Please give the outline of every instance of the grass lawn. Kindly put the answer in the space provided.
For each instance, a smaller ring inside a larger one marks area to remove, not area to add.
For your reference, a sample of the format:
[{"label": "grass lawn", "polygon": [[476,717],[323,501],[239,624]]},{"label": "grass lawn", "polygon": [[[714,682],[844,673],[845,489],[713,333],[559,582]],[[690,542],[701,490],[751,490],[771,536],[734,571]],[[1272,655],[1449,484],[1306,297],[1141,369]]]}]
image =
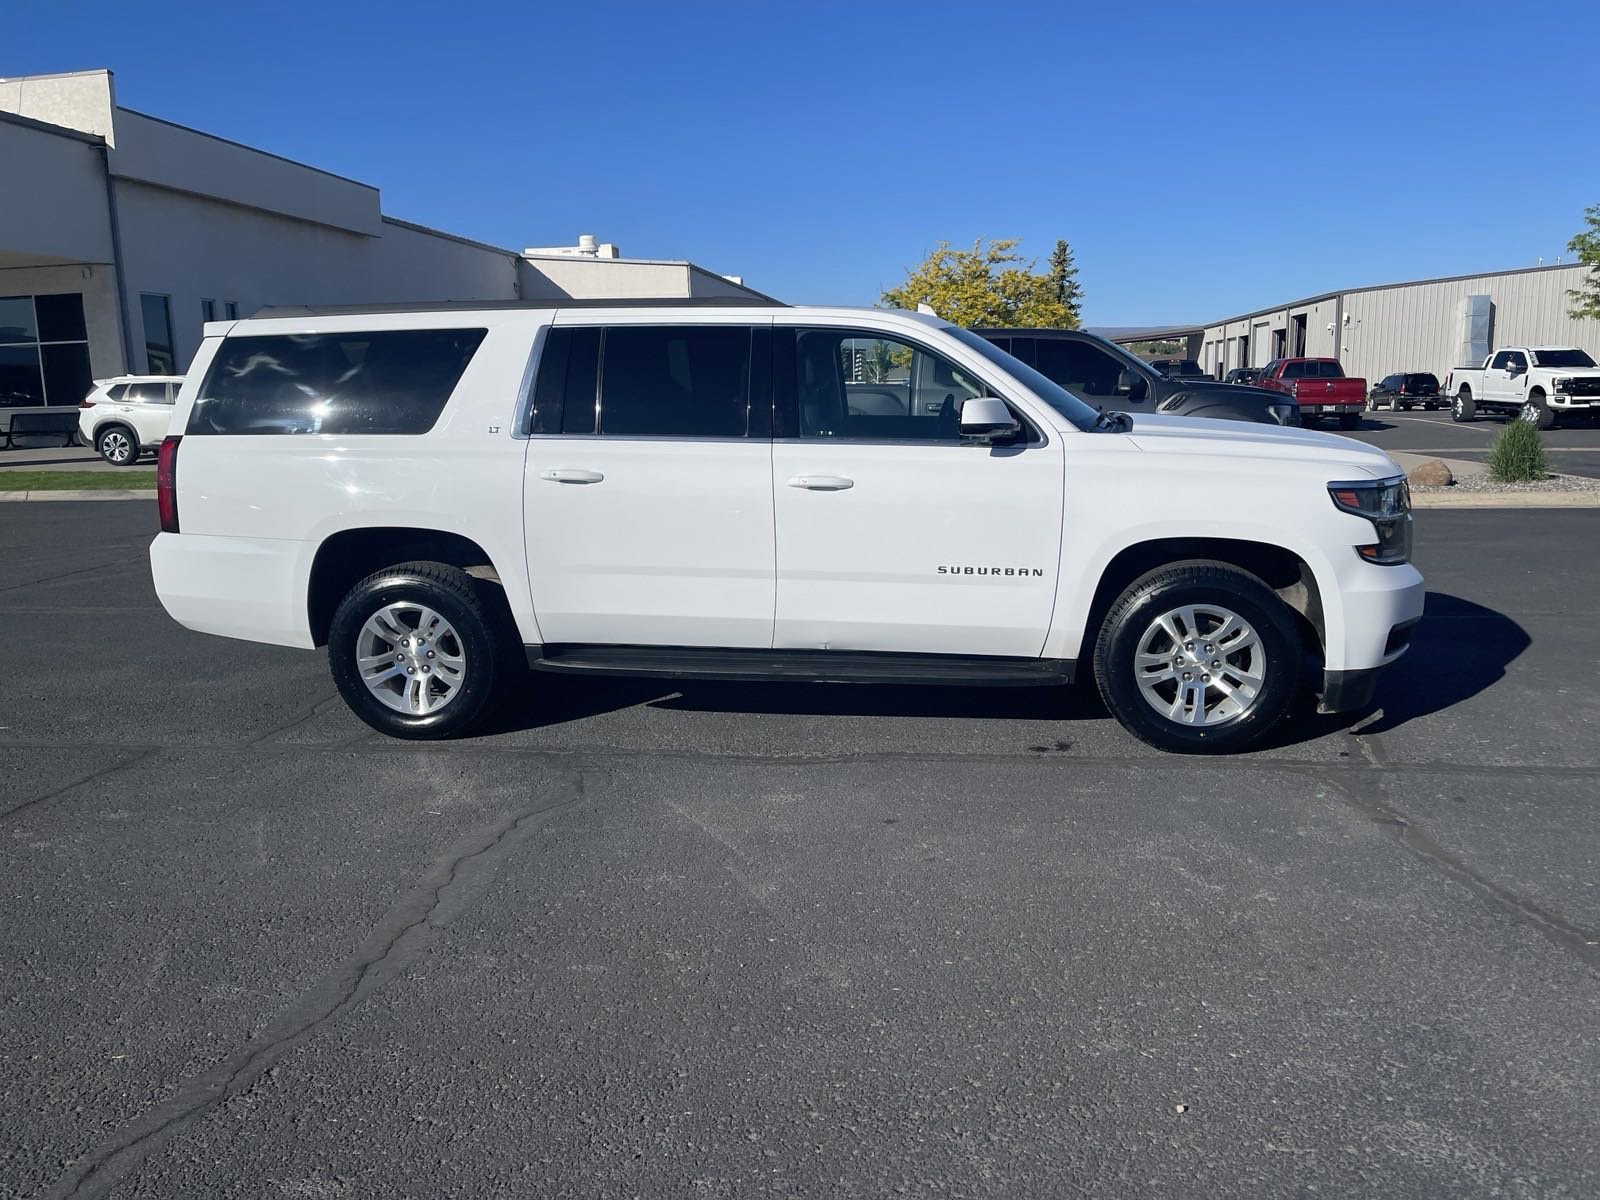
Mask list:
[{"label": "grass lawn", "polygon": [[112,471],[88,470],[35,470],[15,469],[0,471],[0,491],[103,490],[154,490],[156,471],[152,469],[129,468]]}]

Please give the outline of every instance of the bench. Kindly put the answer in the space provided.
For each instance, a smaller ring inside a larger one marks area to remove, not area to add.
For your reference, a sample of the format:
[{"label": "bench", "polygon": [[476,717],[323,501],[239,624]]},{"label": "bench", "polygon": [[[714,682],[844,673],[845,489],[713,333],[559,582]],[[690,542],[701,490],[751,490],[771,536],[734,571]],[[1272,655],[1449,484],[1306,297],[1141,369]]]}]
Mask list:
[{"label": "bench", "polygon": [[78,430],[79,416],[77,408],[53,412],[17,413],[13,415],[5,437],[6,449],[18,448],[17,438],[60,439],[61,446],[70,446]]}]

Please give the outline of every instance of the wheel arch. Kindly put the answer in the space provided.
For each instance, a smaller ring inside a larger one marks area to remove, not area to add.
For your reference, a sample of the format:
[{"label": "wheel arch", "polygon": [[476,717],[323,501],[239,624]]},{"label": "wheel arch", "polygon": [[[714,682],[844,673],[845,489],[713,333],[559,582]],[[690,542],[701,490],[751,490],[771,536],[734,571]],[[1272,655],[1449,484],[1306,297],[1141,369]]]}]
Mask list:
[{"label": "wheel arch", "polygon": [[307,618],[314,645],[326,645],[333,615],[343,597],[357,583],[374,572],[401,562],[424,561],[438,562],[464,570],[484,585],[485,595],[501,608],[508,619],[514,617],[498,565],[478,542],[462,534],[439,529],[408,526],[368,526],[341,530],[328,535],[318,546],[310,568],[307,589]]},{"label": "wheel arch", "polygon": [[1080,657],[1087,651],[1115,600],[1129,584],[1151,570],[1185,561],[1216,561],[1240,568],[1258,578],[1280,598],[1293,613],[1296,626],[1307,649],[1321,655],[1326,649],[1328,620],[1323,593],[1312,565],[1295,550],[1273,543],[1249,539],[1202,536],[1153,537],[1123,546],[1106,561],[1098,576],[1079,641]]}]

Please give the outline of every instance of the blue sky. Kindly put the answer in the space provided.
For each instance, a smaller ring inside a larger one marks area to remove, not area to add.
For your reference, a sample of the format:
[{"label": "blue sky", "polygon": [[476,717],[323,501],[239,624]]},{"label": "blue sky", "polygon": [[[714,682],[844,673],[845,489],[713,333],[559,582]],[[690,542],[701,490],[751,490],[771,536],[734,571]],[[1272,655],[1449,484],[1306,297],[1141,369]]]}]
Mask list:
[{"label": "blue sky", "polygon": [[1058,236],[1075,247],[1091,325],[1203,320],[1329,288],[1553,262],[1600,195],[1600,102],[1585,75],[1600,58],[1600,25],[1588,3],[1185,4],[813,3],[454,3],[191,4],[88,0],[7,0],[0,76],[111,66],[121,104],[379,185],[386,213],[512,248],[570,242],[589,231],[637,256],[691,259],[794,302],[871,303],[938,242],[1014,236],[1043,261]]}]

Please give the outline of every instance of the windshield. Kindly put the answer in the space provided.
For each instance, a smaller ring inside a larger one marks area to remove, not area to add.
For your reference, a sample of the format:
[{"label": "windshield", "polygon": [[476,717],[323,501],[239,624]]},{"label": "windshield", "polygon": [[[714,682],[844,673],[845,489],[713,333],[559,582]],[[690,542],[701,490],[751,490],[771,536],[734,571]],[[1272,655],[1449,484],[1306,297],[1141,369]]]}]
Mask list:
[{"label": "windshield", "polygon": [[948,326],[945,331],[989,362],[1020,381],[1037,397],[1058,412],[1077,428],[1087,430],[1094,429],[1099,414],[1097,409],[1078,398],[1034,369],[983,338],[963,328]]},{"label": "windshield", "polygon": [[1536,364],[1543,367],[1592,368],[1596,366],[1594,360],[1585,352],[1579,349],[1559,349],[1555,350],[1540,350],[1533,353]]}]

